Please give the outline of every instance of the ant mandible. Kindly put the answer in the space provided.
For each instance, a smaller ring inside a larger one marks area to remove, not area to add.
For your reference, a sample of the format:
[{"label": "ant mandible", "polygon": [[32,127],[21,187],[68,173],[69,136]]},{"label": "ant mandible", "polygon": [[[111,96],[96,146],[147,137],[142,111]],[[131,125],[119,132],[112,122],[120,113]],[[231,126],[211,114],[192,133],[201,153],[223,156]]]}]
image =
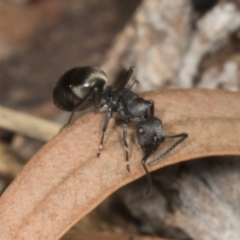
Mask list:
[{"label": "ant mandible", "polygon": [[107,111],[102,130],[102,134],[97,156],[99,157],[102,149],[106,130],[110,119],[114,113],[117,113],[116,123],[122,125],[123,131],[123,140],[125,148],[125,157],[127,170],[130,171],[129,162],[129,153],[127,125],[130,122],[138,122],[136,128],[136,132],[139,144],[144,153],[141,163],[146,173],[147,181],[147,189],[145,195],[148,195],[150,191],[152,183],[150,175],[146,165],[147,159],[157,150],[161,143],[163,143],[166,138],[180,138],[176,142],[165,151],[149,163],[148,165],[152,165],[158,162],[171,151],[189,135],[184,133],[173,135],[166,135],[163,129],[161,120],[154,116],[154,102],[151,100],[146,100],[140,97],[130,89],[133,87],[126,87],[132,75],[135,68],[131,67],[120,80],[116,88],[106,85],[107,81],[107,76],[100,68],[89,66],[74,68],[66,72],[59,80],[53,90],[53,96],[54,104],[59,108],[63,110],[72,112],[67,124],[71,123],[73,116],[76,111],[82,110],[85,104],[91,102],[98,111]]}]

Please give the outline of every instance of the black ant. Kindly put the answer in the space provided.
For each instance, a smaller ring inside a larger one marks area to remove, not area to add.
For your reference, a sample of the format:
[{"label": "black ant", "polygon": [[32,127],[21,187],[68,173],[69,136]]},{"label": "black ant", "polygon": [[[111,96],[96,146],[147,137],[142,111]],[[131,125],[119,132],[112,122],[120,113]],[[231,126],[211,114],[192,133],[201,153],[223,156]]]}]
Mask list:
[{"label": "black ant", "polygon": [[102,149],[105,133],[110,119],[114,113],[118,114],[116,121],[117,124],[121,124],[123,128],[123,138],[125,149],[127,171],[130,171],[129,163],[127,123],[135,121],[138,122],[136,129],[138,141],[144,153],[141,163],[146,173],[147,181],[147,188],[145,196],[149,194],[151,186],[151,179],[146,164],[147,159],[156,151],[162,142],[167,138],[181,138],[172,145],[172,146],[149,163],[147,165],[153,165],[159,161],[171,151],[189,135],[184,133],[166,136],[162,127],[162,121],[154,116],[154,102],[151,100],[145,100],[130,90],[134,84],[130,87],[127,86],[135,68],[130,66],[130,68],[119,82],[115,89],[111,86],[106,86],[107,80],[106,74],[100,69],[96,67],[87,66],[83,67],[74,68],[66,72],[58,81],[53,91],[53,98],[56,106],[63,110],[72,112],[68,122],[69,125],[75,112],[83,109],[84,105],[92,101],[96,110],[106,111],[106,117],[103,126],[101,139],[97,156],[99,157]]}]

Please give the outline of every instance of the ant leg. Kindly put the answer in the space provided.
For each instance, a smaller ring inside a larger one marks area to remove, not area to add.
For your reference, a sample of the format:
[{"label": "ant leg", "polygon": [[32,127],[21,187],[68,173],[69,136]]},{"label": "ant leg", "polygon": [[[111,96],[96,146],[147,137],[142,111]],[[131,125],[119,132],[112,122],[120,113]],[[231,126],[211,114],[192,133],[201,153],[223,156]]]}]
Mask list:
[{"label": "ant leg", "polygon": [[145,194],[144,194],[146,198],[149,194],[152,186],[152,181],[151,176],[146,166],[146,162],[149,157],[150,157],[151,153],[146,153],[141,161],[141,163],[145,171],[147,180],[147,188]]},{"label": "ant leg", "polygon": [[103,142],[105,133],[109,122],[110,117],[111,119],[112,113],[112,109],[110,109],[112,108],[108,109],[105,120],[102,131],[102,135],[100,143],[99,148],[97,155],[99,157],[103,146]]},{"label": "ant leg", "polygon": [[132,75],[134,70],[135,70],[135,67],[131,66],[127,72],[126,72],[121,80],[120,84],[117,86],[117,89],[125,88],[130,79]]},{"label": "ant leg", "polygon": [[126,167],[129,172],[130,172],[129,161],[129,152],[128,139],[127,126],[124,122],[122,125],[123,127],[123,137],[125,150],[126,156],[125,161],[126,159]]},{"label": "ant leg", "polygon": [[95,109],[100,109],[101,107],[101,101],[102,95],[102,91],[97,90],[99,89],[94,89],[94,100],[93,98],[94,102],[94,105]]},{"label": "ant leg", "polygon": [[69,125],[70,125],[71,122],[74,114],[75,112],[76,111],[72,111],[69,118],[68,122],[60,128],[59,132],[63,130],[63,129]]},{"label": "ant leg", "polygon": [[176,138],[180,137],[180,139],[176,142],[164,152],[159,156],[154,159],[154,160],[147,164],[150,166],[156,164],[158,162],[169,153],[178,145],[188,137],[188,134],[186,133],[182,133],[180,134],[165,136],[165,138]]},{"label": "ant leg", "polygon": [[69,125],[71,123],[73,116],[75,112],[76,111],[72,111],[72,112],[66,125]]},{"label": "ant leg", "polygon": [[140,81],[136,80],[132,83],[132,85],[127,88],[130,90],[137,84],[139,84],[139,82]]},{"label": "ant leg", "polygon": [[92,91],[88,91],[90,92],[85,96],[83,100],[78,103],[74,108],[71,114],[67,123],[64,127],[70,124],[72,120],[73,116],[75,113],[77,111],[84,105],[92,94],[93,92],[93,90],[90,90]]}]

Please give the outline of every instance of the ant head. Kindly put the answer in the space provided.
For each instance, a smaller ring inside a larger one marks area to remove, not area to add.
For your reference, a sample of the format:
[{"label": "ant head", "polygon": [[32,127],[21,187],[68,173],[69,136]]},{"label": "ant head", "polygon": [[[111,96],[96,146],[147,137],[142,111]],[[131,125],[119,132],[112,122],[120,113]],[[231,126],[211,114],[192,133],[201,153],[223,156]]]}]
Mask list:
[{"label": "ant head", "polygon": [[74,68],[64,73],[57,83],[53,91],[54,104],[61,109],[67,111],[73,111],[75,107],[83,102],[90,97],[89,94],[93,93],[93,90],[98,90],[96,91],[102,92],[105,85],[107,81],[107,77],[105,73],[100,69],[96,67],[87,66],[83,67]]},{"label": "ant head", "polygon": [[144,152],[147,153],[153,153],[158,147],[165,139],[165,134],[162,127],[162,123],[161,120],[155,117],[149,117],[143,121],[139,122],[137,126],[137,136],[139,143],[139,144]]}]

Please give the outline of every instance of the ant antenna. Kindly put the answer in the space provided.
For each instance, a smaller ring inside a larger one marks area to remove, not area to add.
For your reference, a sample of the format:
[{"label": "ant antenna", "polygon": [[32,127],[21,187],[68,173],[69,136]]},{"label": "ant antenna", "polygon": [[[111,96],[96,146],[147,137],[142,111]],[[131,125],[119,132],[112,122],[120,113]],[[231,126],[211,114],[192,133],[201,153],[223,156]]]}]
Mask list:
[{"label": "ant antenna", "polygon": [[147,181],[147,186],[146,191],[144,195],[146,197],[148,196],[151,190],[152,186],[152,181],[151,176],[146,166],[146,161],[151,154],[152,153],[147,153],[143,158],[141,161],[141,162],[146,174],[145,173]]},{"label": "ant antenna", "polygon": [[157,163],[158,162],[169,153],[178,145],[185,139],[189,136],[188,135],[187,133],[182,133],[180,134],[165,136],[165,138],[176,138],[180,137],[180,139],[176,142],[164,152],[157,157],[152,161],[147,164],[150,166],[151,166]]}]

